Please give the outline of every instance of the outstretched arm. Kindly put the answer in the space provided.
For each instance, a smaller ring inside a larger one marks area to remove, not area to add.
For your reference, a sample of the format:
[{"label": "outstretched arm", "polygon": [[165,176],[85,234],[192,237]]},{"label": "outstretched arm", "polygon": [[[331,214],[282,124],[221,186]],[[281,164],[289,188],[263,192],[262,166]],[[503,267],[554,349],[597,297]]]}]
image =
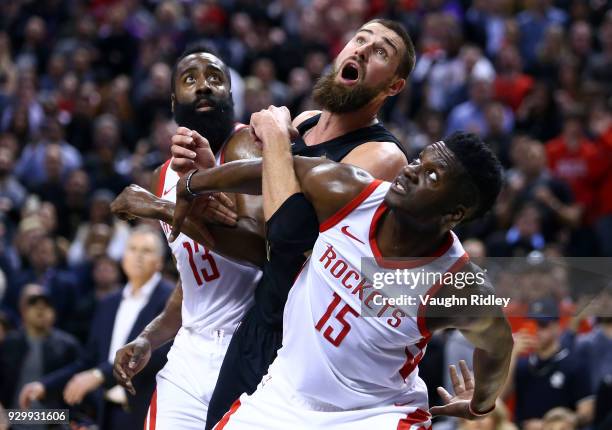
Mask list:
[{"label": "outstretched arm", "polygon": [[[293,168],[301,189],[314,206],[320,221],[325,220],[335,213],[366,187],[374,179],[366,172],[356,167],[319,158],[293,156]],[[262,193],[262,160],[237,161],[203,171],[192,171],[177,183],[177,201],[173,226],[173,235],[171,240],[177,236],[180,229],[194,199],[198,194],[222,191],[258,195]],[[281,139],[280,135],[267,135],[271,139]]]},{"label": "outstretched arm", "polygon": [[123,386],[133,395],[136,393],[131,380],[137,374],[146,366],[150,359],[152,352],[174,338],[181,326],[182,322],[182,316],[181,311],[183,295],[181,282],[179,282],[169,299],[163,311],[145,327],[145,329],[135,339],[118,350],[115,357],[113,369],[113,374],[116,380]]},{"label": "outstretched arm", "polygon": [[[431,409],[432,414],[449,415],[470,419],[474,419],[493,410],[496,399],[500,396],[508,375],[513,343],[511,329],[500,307],[472,305],[461,307],[461,314],[451,308],[450,314],[445,310],[433,310],[427,315],[428,320],[427,324],[430,329],[448,327],[458,328],[461,332],[475,347],[473,358],[474,379],[464,384],[455,384],[458,379],[456,370],[451,370],[451,377],[454,386],[462,387],[455,397],[450,397],[440,392],[446,404]],[[486,295],[494,295],[492,285],[485,283],[481,285],[476,283],[461,289],[447,288],[440,291],[439,295],[453,295],[469,297],[473,294]],[[475,266],[471,266],[467,271],[471,272]],[[462,368],[462,374],[466,380],[466,375]],[[436,312],[440,313],[436,319]]]},{"label": "outstretched arm", "polygon": [[[226,257],[261,266],[265,260],[265,245],[262,233],[257,224],[251,217],[239,217],[235,226],[228,226],[209,223],[199,217],[201,204],[206,204],[206,195],[195,200],[189,215],[181,226],[181,232],[212,250]],[[136,185],[130,185],[111,203],[111,211],[117,216],[124,219],[135,218],[156,219],[170,225],[173,220],[175,204],[169,201],[161,199],[148,191]]]}]

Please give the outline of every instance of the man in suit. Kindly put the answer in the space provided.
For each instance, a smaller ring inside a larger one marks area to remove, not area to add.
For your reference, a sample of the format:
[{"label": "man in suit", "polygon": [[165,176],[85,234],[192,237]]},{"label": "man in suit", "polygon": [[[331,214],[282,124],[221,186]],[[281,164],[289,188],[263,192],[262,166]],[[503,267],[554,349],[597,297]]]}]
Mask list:
[{"label": "man in suit", "polygon": [[[13,408],[17,407],[18,394],[22,386],[28,382],[36,380],[45,374],[61,368],[77,359],[81,351],[78,341],[72,336],[60,330],[54,328],[55,312],[48,289],[36,284],[30,284],[23,287],[19,303],[22,325],[20,329],[10,333],[4,341],[0,343],[0,403],[6,408]],[[49,408],[58,407],[62,404],[60,396],[49,395],[43,405],[35,405]]]},{"label": "man in suit", "polygon": [[86,352],[74,363],[42,377],[39,381],[26,385],[20,395],[20,405],[27,408],[31,400],[43,398],[46,393],[63,389],[64,400],[70,405],[79,404],[88,393],[94,392],[98,425],[103,429],[129,429],[142,427],[149,402],[155,387],[155,375],[165,364],[169,345],[154,352],[148,367],[133,380],[136,392],[135,396],[127,396],[123,388],[117,385],[112,375],[112,365],[116,352],[121,346],[135,338],[153,318],[162,311],[174,286],[162,280],[160,272],[163,259],[163,244],[158,233],[150,227],[141,226],[135,229],[129,239],[122,263],[128,282],[122,291],[110,295],[99,304],[91,326]]}]

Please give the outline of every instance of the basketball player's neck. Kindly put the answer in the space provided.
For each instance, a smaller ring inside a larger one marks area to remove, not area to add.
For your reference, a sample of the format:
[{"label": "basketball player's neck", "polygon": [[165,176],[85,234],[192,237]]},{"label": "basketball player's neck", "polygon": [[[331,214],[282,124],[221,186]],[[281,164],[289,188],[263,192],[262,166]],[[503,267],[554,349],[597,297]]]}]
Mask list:
[{"label": "basketball player's neck", "polygon": [[323,109],[321,116],[318,122],[304,138],[305,143],[309,146],[328,141],[358,129],[378,123],[378,121],[376,117],[380,106],[368,104],[359,110],[353,112],[338,114]]},{"label": "basketball player's neck", "polygon": [[376,241],[383,257],[395,258],[410,257],[424,257],[432,255],[443,244],[447,237],[449,231],[427,231],[416,228],[409,223],[403,222],[398,218],[396,212],[392,210],[387,210],[380,220],[376,233]]}]

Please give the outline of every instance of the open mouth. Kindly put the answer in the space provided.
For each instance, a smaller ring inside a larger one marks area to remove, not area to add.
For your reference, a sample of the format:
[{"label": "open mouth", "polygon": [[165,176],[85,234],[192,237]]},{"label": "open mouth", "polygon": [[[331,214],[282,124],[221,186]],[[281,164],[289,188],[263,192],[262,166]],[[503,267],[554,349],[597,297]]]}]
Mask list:
[{"label": "open mouth", "polygon": [[196,110],[199,111],[206,111],[211,110],[214,108],[212,104],[208,101],[206,100],[202,100],[198,102],[197,102],[195,106]]},{"label": "open mouth", "polygon": [[359,79],[360,75],[358,65],[353,62],[348,62],[350,63],[345,64],[341,71],[340,75],[343,80],[348,83],[354,83]]},{"label": "open mouth", "polygon": [[393,182],[391,188],[396,192],[400,194],[407,194],[407,187],[402,182],[398,176]]}]

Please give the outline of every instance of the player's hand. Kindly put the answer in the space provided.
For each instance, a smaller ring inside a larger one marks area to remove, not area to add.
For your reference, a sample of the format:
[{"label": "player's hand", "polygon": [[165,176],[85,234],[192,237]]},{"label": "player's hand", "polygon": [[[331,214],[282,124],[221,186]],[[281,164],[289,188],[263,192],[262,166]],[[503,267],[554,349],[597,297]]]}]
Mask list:
[{"label": "player's hand", "polygon": [[285,106],[280,107],[270,106],[268,108],[252,114],[250,122],[251,132],[257,143],[258,142],[263,142],[265,133],[273,129],[275,129],[286,135],[290,139],[296,138],[299,134],[297,130],[292,124],[291,117],[289,111]]},{"label": "player's hand", "polygon": [[76,374],[70,379],[63,392],[64,401],[69,405],[75,405],[81,403],[84,397],[90,392],[98,388],[103,382],[99,378],[94,375],[92,371],[88,370]]},{"label": "player's hand", "polygon": [[195,218],[201,217],[206,222],[216,223],[229,226],[235,226],[237,222],[238,216],[234,209],[235,205],[230,197],[223,193],[215,193],[202,196],[194,199],[190,214],[194,214]]},{"label": "player's hand", "polygon": [[434,416],[439,415],[452,416],[471,420],[481,418],[472,413],[469,406],[473,396],[475,384],[474,383],[474,378],[465,361],[462,360],[458,363],[461,370],[461,377],[458,373],[454,365],[449,366],[450,377],[453,387],[454,395],[452,395],[442,387],[438,387],[437,390],[442,399],[444,405],[431,407],[429,412]]},{"label": "player's hand", "polygon": [[45,388],[43,384],[37,381],[24,385],[20,392],[19,397],[19,405],[21,409],[28,409],[30,406],[32,401],[37,401],[43,399],[45,396],[46,392]]},{"label": "player's hand", "polygon": [[145,337],[138,337],[131,342],[127,344],[118,350],[115,357],[113,369],[113,375],[120,385],[127,389],[130,394],[135,395],[136,393],[131,380],[136,375],[147,365],[151,357],[151,344]]},{"label": "player's hand", "polygon": [[171,139],[172,144],[171,151],[173,158],[171,164],[172,169],[176,171],[181,177],[194,169],[205,169],[215,166],[215,156],[207,139],[195,131],[184,127],[178,127],[176,134]]},{"label": "player's hand", "polygon": [[131,184],[124,189],[115,199],[111,204],[111,212],[116,216],[124,220],[130,220],[136,218],[146,218],[152,215],[152,206],[155,201],[156,197],[147,190],[135,184]]}]

